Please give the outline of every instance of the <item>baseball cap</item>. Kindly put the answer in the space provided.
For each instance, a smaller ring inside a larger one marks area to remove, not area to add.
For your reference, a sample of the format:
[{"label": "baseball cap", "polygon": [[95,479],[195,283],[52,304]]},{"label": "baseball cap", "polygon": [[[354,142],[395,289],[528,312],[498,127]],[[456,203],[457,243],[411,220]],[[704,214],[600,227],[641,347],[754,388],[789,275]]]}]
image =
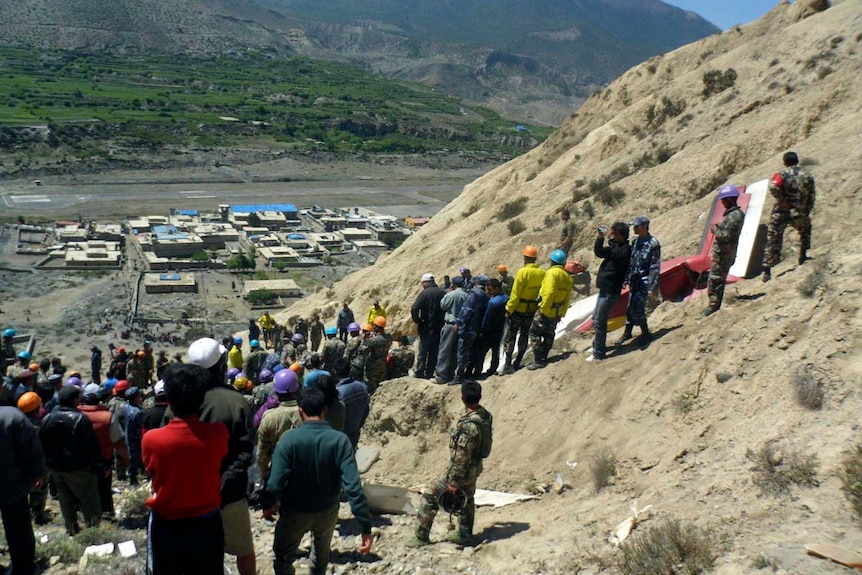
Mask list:
[{"label": "baseball cap", "polygon": [[477,282],[481,285],[486,285],[489,279],[488,275],[483,274],[479,274],[476,278]]},{"label": "baseball cap", "polygon": [[93,396],[97,397],[101,395],[102,389],[98,384],[90,383],[85,386],[83,393],[83,397]]},{"label": "baseball cap", "polygon": [[452,283],[457,287],[463,287],[464,283],[464,278],[460,276],[455,276],[457,277],[452,278]]},{"label": "baseball cap", "polygon": [[138,396],[141,392],[139,388],[135,386],[129,388],[129,389],[125,391],[125,398],[127,399],[131,399]]},{"label": "baseball cap", "polygon": [[158,380],[154,386],[154,393],[156,396],[165,394],[165,382],[162,380]]},{"label": "baseball cap", "polygon": [[192,343],[189,347],[188,352],[189,362],[200,366],[207,369],[217,364],[221,357],[226,351],[225,347],[215,340],[211,338],[200,338]]},{"label": "baseball cap", "polygon": [[649,218],[645,216],[638,216],[629,224],[632,226],[640,226],[642,225],[649,226],[650,222]]},{"label": "baseball cap", "polygon": [[428,281],[434,281],[434,277],[433,274],[429,273],[424,273],[421,277],[420,283],[422,283]]}]

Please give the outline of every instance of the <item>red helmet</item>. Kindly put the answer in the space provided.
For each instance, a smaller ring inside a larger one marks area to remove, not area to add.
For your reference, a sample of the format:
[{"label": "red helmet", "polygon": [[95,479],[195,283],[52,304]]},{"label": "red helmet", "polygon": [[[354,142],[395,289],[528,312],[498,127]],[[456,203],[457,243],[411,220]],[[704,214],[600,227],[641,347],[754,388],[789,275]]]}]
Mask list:
[{"label": "red helmet", "polygon": [[113,389],[113,395],[117,395],[122,393],[124,395],[125,391],[130,388],[130,383],[125,379],[123,380],[119,380],[115,385]]}]

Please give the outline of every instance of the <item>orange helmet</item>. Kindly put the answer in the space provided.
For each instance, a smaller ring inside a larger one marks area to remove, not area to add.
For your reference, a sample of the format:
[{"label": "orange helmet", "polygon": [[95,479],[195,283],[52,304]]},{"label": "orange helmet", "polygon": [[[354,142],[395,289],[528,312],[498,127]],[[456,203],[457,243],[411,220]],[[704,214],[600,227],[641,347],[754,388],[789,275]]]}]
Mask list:
[{"label": "orange helmet", "polygon": [[386,318],[382,316],[378,316],[373,319],[373,324],[381,328],[385,328],[386,326]]},{"label": "orange helmet", "polygon": [[31,391],[21,395],[17,403],[17,407],[26,414],[32,413],[40,408],[42,404],[40,396],[36,393]]},{"label": "orange helmet", "polygon": [[39,363],[34,362],[29,364],[29,370],[34,372],[38,372],[40,371],[40,367]]},{"label": "orange helmet", "polygon": [[372,324],[368,323],[364,325],[362,329],[364,331],[369,332],[373,331],[373,327]]},{"label": "orange helmet", "polygon": [[565,269],[568,273],[573,274],[579,274],[583,272],[585,268],[580,262],[573,260],[569,260],[565,265]]},{"label": "orange helmet", "polygon": [[535,246],[531,245],[527,245],[523,250],[522,255],[528,257],[537,258],[537,249]]},{"label": "orange helmet", "polygon": [[137,351],[137,357],[140,358],[145,358],[146,356],[146,352],[142,350],[138,350],[140,351]]},{"label": "orange helmet", "polygon": [[508,269],[506,265],[502,264],[501,264],[496,267],[498,273],[504,273],[508,272]]}]

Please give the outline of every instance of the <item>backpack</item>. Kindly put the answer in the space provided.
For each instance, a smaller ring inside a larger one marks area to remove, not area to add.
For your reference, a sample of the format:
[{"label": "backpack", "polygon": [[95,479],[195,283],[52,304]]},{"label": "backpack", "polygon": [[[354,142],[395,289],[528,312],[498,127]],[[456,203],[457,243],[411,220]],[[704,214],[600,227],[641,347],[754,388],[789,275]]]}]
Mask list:
[{"label": "backpack", "polygon": [[487,419],[483,418],[481,414],[476,413],[476,417],[471,417],[470,421],[475,424],[479,428],[481,437],[478,452],[478,456],[482,459],[486,458],[491,454],[493,440],[492,427],[492,417],[490,413],[487,412]]}]

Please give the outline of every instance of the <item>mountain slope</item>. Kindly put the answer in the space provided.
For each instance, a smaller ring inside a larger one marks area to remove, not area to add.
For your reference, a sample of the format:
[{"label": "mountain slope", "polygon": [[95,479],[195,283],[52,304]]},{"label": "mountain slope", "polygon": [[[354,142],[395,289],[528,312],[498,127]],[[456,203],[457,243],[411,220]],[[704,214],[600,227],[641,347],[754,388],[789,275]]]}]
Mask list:
[{"label": "mountain slope", "polygon": [[[859,249],[847,232],[859,228],[862,164],[862,1],[782,3],[758,22],[714,36],[638,65],[593,97],[542,146],[480,178],[391,255],[281,313],[280,320],[318,310],[331,321],[345,299],[360,316],[375,298],[388,308],[392,331],[413,330],[408,314],[421,272],[454,275],[460,265],[487,272],[501,262],[517,269],[521,245],[531,242],[547,255],[556,241],[555,210],[569,205],[581,228],[575,251],[595,273],[598,263],[588,252],[596,225],[648,213],[666,259],[695,252],[714,190],[725,181],[743,184],[767,178],[780,168],[781,153],[792,148],[817,178],[818,202],[814,214],[813,262],[795,265],[796,233],[787,233],[784,260],[775,270],[773,282],[746,281],[731,287],[723,310],[704,320],[700,314],[705,302],[662,303],[649,319],[660,338],[646,350],[631,349],[599,365],[582,362],[590,338],[568,334],[557,341],[547,370],[486,380],[484,403],[495,415],[495,451],[488,460],[479,486],[522,491],[526,483],[552,481],[559,471],[573,489],[512,508],[477,511],[477,532],[491,541],[472,552],[457,556],[457,567],[439,545],[403,559],[445,575],[474,566],[477,573],[611,573],[620,553],[606,542],[613,527],[628,516],[631,503],[655,505],[654,515],[718,528],[725,544],[716,543],[716,574],[739,575],[755,572],[761,554],[786,574],[843,573],[843,568],[805,556],[806,543],[829,542],[854,550],[862,545],[862,532],[841,492],[839,475],[846,450],[857,440],[862,378]],[[371,480],[413,486],[427,482],[446,469],[446,428],[460,410],[456,391],[411,378],[385,382],[375,396],[366,442],[384,444],[381,461],[372,470]],[[794,487],[785,499],[760,492],[749,456],[774,438],[786,453],[816,454],[818,487]],[[617,456],[617,478],[597,495],[590,481],[591,458],[606,448]],[[825,397],[822,410],[809,410],[796,403],[795,382],[807,379],[822,387]],[[522,196],[526,207],[518,217],[526,229],[513,237],[500,215],[505,205]],[[589,190],[589,183],[608,177],[624,193],[622,202],[611,207],[598,201],[602,186]],[[734,86],[704,96],[706,73],[735,71]],[[407,520],[386,531],[384,539],[398,558],[410,531]],[[433,538],[443,535],[446,521],[439,519]],[[576,470],[567,469],[565,461],[579,461]]]}]

